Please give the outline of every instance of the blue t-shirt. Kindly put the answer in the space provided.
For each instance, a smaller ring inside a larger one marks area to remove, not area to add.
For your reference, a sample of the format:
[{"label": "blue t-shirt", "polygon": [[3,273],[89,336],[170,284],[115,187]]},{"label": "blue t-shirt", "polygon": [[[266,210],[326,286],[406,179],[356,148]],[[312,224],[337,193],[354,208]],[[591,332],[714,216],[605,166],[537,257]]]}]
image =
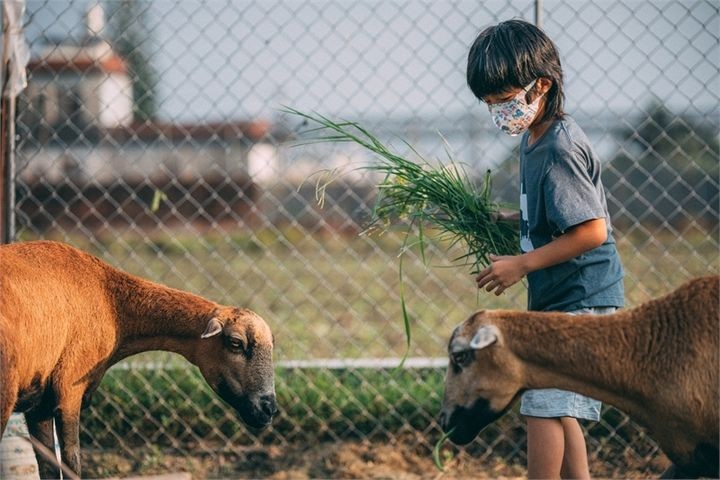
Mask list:
[{"label": "blue t-shirt", "polygon": [[622,307],[624,302],[623,271],[613,237],[601,175],[600,163],[585,134],[572,118],[567,116],[554,122],[540,139],[528,147],[528,132],[523,136],[520,148],[520,169],[521,251],[527,252],[547,244],[574,226],[593,219],[605,218],[608,230],[608,238],[602,245],[568,261],[528,274],[528,309],[536,311],[571,311],[589,307]]}]

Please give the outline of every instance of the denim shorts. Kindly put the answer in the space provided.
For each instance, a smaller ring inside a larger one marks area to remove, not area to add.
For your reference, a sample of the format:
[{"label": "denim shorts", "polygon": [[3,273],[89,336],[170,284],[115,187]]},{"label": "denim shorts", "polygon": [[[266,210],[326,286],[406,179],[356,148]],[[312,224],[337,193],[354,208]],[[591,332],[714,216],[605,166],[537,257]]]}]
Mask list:
[{"label": "denim shorts", "polygon": [[[574,392],[550,388],[546,389],[528,390],[522,394],[520,411],[521,415],[527,416],[548,418],[571,417],[595,421],[600,419],[601,402]],[[575,315],[580,314],[609,314],[616,311],[616,307],[595,307],[582,309],[566,313]]]}]

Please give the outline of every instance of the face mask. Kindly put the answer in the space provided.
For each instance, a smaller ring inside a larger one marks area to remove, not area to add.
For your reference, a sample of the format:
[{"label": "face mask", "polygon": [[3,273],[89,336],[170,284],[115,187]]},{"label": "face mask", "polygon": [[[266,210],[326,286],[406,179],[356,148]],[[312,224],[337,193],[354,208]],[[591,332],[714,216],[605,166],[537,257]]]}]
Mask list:
[{"label": "face mask", "polygon": [[522,133],[529,128],[539,108],[539,102],[542,95],[530,104],[527,103],[525,98],[527,93],[535,84],[535,80],[509,101],[488,105],[491,114],[494,122],[498,128],[511,136],[516,136]]}]

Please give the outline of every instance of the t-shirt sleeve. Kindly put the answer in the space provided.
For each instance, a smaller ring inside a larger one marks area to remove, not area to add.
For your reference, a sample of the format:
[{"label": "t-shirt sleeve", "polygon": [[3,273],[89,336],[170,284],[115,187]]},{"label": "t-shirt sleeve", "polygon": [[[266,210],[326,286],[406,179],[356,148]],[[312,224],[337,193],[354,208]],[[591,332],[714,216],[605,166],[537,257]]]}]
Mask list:
[{"label": "t-shirt sleeve", "polygon": [[592,219],[605,218],[605,208],[589,173],[586,158],[578,152],[564,151],[555,154],[548,164],[543,186],[545,198],[547,220],[559,234],[572,227]]}]

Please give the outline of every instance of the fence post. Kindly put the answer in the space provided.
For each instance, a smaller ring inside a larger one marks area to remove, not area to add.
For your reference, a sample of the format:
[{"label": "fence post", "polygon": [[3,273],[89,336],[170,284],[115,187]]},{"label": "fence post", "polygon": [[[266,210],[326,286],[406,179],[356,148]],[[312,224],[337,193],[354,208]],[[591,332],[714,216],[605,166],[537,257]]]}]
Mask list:
[{"label": "fence post", "polygon": [[14,96],[5,95],[5,89],[9,83],[9,64],[4,64],[2,107],[0,118],[2,125],[0,130],[3,134],[1,139],[0,172],[2,179],[0,186],[0,244],[12,243],[14,236],[14,205],[15,189],[14,185],[15,157],[14,153],[15,145],[15,114],[16,104]]},{"label": "fence post", "polygon": [[25,0],[5,0],[2,4],[2,33],[3,37],[2,50],[2,104],[0,108],[0,174],[2,178],[0,182],[0,243],[10,243],[14,237],[14,206],[15,188],[14,184],[15,168],[15,124],[16,96],[24,89],[27,84],[25,69],[29,58],[29,52],[24,38],[22,25],[25,8]]},{"label": "fence post", "polygon": [[543,29],[543,0],[535,0],[535,25],[539,28]]}]

